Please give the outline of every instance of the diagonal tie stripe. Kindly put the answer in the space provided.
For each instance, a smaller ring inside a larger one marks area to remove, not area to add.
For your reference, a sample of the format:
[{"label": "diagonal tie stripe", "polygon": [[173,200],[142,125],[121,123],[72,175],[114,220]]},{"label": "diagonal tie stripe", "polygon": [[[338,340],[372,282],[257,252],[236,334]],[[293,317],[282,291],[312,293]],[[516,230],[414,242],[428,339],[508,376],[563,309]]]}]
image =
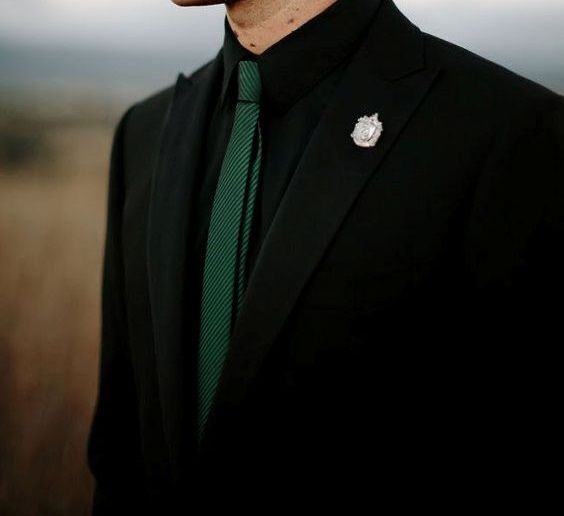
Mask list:
[{"label": "diagonal tie stripe", "polygon": [[201,441],[229,345],[233,323],[239,312],[246,288],[247,256],[261,163],[262,143],[259,123],[261,83],[258,65],[255,61],[243,60],[238,63],[238,96],[233,125],[223,161],[214,197],[207,240],[203,275],[200,317],[198,359],[198,443]]}]

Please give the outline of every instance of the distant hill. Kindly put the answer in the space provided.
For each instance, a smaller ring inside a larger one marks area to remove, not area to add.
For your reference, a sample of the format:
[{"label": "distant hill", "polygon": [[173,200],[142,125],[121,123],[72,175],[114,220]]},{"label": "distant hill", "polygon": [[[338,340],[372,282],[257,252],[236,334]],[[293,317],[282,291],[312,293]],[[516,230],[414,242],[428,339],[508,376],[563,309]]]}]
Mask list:
[{"label": "distant hill", "polygon": [[77,93],[121,100],[137,99],[175,81],[179,72],[189,73],[201,64],[215,55],[205,56],[191,55],[187,53],[165,54],[161,53],[147,54],[128,52],[113,53],[108,51],[79,48],[37,47],[8,44],[0,42],[0,96],[11,96],[64,93]]},{"label": "distant hill", "polygon": [[[37,47],[4,42],[0,42],[0,96],[5,102],[7,97],[36,95],[78,95],[82,97],[86,95],[112,102],[117,102],[121,105],[140,98],[158,89],[174,82],[179,72],[189,73],[201,64],[215,56],[220,47],[214,49],[207,55],[196,55],[178,50],[173,53],[157,52],[152,53],[112,52],[105,50],[51,46]],[[545,85],[564,95],[564,66],[556,67],[548,62],[542,63],[537,60],[533,62],[524,70],[516,70],[506,63],[501,63],[517,72]]]}]

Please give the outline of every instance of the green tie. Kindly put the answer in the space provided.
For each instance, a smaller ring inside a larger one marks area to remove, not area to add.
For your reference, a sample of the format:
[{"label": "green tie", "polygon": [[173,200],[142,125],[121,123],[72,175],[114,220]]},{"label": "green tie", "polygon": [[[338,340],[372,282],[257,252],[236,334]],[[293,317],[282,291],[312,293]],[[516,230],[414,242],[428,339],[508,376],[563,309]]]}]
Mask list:
[{"label": "green tie", "polygon": [[233,324],[239,311],[246,288],[246,267],[248,246],[261,162],[261,136],[259,122],[261,83],[258,65],[255,61],[243,60],[238,63],[238,97],[233,125],[223,161],[214,197],[208,234],[203,276],[198,365],[198,442],[200,443],[228,348]]}]

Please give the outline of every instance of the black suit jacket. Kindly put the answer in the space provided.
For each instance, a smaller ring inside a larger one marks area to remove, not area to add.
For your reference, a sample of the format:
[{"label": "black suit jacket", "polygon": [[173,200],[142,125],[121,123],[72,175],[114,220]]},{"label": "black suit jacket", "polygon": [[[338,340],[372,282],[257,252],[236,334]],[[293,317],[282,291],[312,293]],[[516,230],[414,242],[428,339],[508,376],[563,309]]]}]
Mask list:
[{"label": "black suit jacket", "polygon": [[[197,345],[185,339],[186,248],[195,175],[208,109],[213,101],[209,86],[221,72],[221,52],[187,77],[181,74],[175,84],[130,107],[118,125],[112,150],[103,282],[103,330],[98,398],[88,443],[88,461],[96,480],[94,514],[133,513],[170,514],[178,503],[186,509],[228,501],[232,509],[304,508],[310,502],[318,511],[341,503],[402,504],[441,503],[453,496],[465,504],[495,495],[506,502],[546,481],[542,473],[555,441],[556,344],[562,341],[562,314],[564,209],[564,102],[561,96],[467,50],[419,30],[388,0],[383,0],[368,36],[352,59],[293,176],[258,255],[224,368],[201,455],[195,455],[188,438],[187,350]],[[358,117],[377,112],[385,130],[374,148],[356,147],[350,135]]]}]

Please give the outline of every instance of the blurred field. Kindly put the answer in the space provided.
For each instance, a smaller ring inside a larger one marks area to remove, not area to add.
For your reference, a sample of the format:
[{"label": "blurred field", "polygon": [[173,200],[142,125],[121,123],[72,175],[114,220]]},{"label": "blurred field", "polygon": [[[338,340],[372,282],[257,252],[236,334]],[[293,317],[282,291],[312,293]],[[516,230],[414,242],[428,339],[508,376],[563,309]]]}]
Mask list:
[{"label": "blurred field", "polygon": [[88,112],[44,113],[30,105],[23,111],[2,109],[0,120],[0,488],[0,514],[13,516],[74,515],[88,514],[93,483],[85,465],[85,441],[94,404],[97,379],[100,310],[99,299],[109,150],[115,115],[91,105]]}]

